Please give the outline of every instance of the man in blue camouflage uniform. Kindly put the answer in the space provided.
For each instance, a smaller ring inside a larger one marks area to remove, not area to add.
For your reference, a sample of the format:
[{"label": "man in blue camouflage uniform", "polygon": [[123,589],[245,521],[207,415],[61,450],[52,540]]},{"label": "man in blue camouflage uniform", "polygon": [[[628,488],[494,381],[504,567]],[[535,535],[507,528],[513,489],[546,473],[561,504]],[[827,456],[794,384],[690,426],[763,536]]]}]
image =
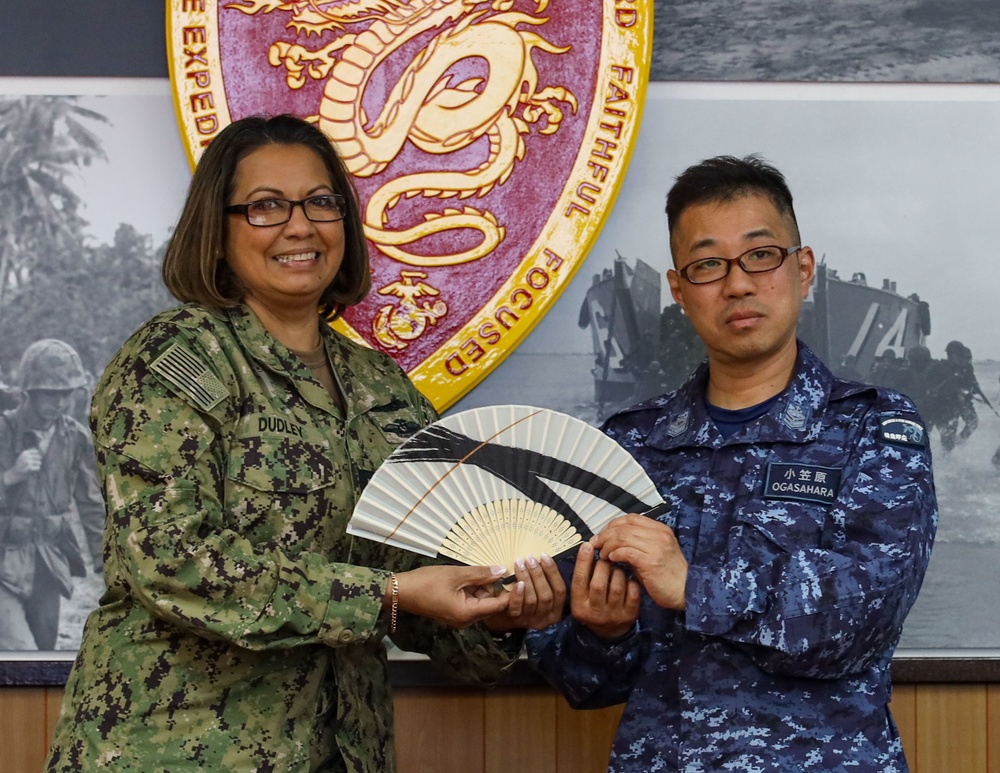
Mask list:
[{"label": "man in blue camouflage uniform", "polygon": [[891,657],[924,575],[937,519],[930,455],[921,421],[909,399],[893,391],[838,379],[795,336],[798,314],[814,275],[814,255],[800,241],[789,191],[779,172],[756,158],[719,157],[693,167],[680,176],[668,197],[667,209],[674,268],[667,273],[673,295],[707,346],[708,360],[676,391],[623,411],[609,420],[604,429],[639,460],[673,508],[658,521],[633,514],[616,520],[580,550],[573,571],[570,617],[528,637],[529,656],[577,708],[595,708],[627,701],[611,754],[611,772],[686,771],[897,773],[908,769],[889,708]]}]

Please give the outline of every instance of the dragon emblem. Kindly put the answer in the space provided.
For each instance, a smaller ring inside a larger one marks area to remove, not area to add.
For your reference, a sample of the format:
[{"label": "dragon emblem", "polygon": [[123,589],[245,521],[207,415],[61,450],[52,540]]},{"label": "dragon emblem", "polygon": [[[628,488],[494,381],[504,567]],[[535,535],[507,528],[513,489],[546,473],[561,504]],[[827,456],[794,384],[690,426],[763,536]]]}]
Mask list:
[{"label": "dragon emblem", "polygon": [[[533,0],[534,14],[515,11],[512,0],[239,0],[225,6],[251,15],[284,11],[293,14],[287,25],[301,37],[334,38],[312,49],[298,42],[276,41],[267,50],[270,66],[285,68],[287,87],[300,90],[310,79],[324,81],[323,96],[313,119],[336,144],[350,172],[359,178],[383,175],[391,162],[405,152],[414,153],[430,171],[405,172],[385,180],[368,199],[364,221],[366,236],[385,256],[412,267],[433,268],[468,263],[489,255],[504,238],[505,228],[489,208],[471,206],[466,200],[483,196],[506,181],[525,155],[524,136],[535,129],[543,136],[557,133],[566,111],[577,112],[576,97],[563,86],[541,86],[533,56],[536,50],[557,55],[570,50],[548,42],[534,30],[545,24],[548,0]],[[394,210],[400,203],[418,197],[433,200],[412,220],[394,226]],[[414,246],[430,237],[431,249]]]},{"label": "dragon emblem", "polygon": [[652,50],[654,0],[571,2],[564,0],[167,0],[171,82],[182,135],[192,166],[229,122],[251,115],[291,112],[314,123],[335,143],[361,199],[361,220],[371,257],[371,292],[331,324],[348,339],[390,354],[441,412],[478,384],[526,337],[567,288],[596,241],[613,208],[638,137]]}]

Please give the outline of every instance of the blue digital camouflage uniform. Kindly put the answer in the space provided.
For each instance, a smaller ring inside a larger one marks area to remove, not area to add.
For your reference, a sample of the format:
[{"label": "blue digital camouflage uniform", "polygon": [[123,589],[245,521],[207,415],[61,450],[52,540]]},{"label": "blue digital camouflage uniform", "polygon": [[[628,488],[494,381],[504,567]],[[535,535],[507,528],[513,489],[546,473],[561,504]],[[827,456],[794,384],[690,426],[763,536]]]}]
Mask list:
[{"label": "blue digital camouflage uniform", "polygon": [[685,613],[663,610],[644,596],[637,630],[620,643],[604,643],[571,618],[527,637],[529,657],[577,708],[594,708],[628,701],[614,743],[609,770],[633,773],[655,771],[826,772],[863,773],[907,770],[898,735],[887,706],[891,695],[889,664],[905,617],[915,599],[926,568],[937,519],[930,455],[921,423],[910,400],[893,391],[839,380],[801,342],[793,381],[765,415],[725,440],[705,411],[706,364],[680,390],[622,412],[609,420],[604,429],[640,461],[673,509],[662,519],[674,529],[689,564]]},{"label": "blue digital camouflage uniform", "polygon": [[[388,620],[381,608],[390,570],[412,569],[420,557],[347,536],[345,528],[356,499],[378,465],[398,443],[434,418],[433,410],[389,357],[353,343],[322,325],[325,348],[347,399],[346,422],[325,389],[297,357],[271,337],[247,307],[215,312],[188,305],[156,316],[131,337],[103,374],[93,399],[92,424],[109,519],[105,542],[107,592],[87,622],[49,756],[48,771],[342,771],[380,773],[395,770],[391,706],[384,644]],[[395,642],[405,649],[423,651],[467,677],[493,683],[512,659],[483,629],[456,630],[401,613]]]}]

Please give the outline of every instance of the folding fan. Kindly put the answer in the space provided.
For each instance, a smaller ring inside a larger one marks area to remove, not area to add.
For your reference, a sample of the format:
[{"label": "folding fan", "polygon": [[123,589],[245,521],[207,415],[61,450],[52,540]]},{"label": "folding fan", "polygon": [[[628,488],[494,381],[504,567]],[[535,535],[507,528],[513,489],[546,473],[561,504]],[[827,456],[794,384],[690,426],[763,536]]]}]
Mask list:
[{"label": "folding fan", "polygon": [[554,557],[582,543],[614,518],[630,512],[644,512],[664,502],[640,465],[616,442],[588,424],[563,413],[520,405],[501,405],[475,409],[448,416],[417,432],[386,459],[366,486],[347,527],[348,533],[434,557],[445,556],[470,565],[503,566],[512,571],[515,559],[545,553]]}]

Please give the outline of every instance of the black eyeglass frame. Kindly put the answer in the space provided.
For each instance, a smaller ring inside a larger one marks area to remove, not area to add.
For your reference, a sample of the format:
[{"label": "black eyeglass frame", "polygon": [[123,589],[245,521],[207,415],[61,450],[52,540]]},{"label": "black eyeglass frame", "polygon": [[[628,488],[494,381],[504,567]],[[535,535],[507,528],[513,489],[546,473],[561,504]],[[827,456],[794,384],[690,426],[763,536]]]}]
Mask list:
[{"label": "black eyeglass frame", "polygon": [[[290,221],[295,206],[301,206],[305,217],[311,222],[318,222],[327,223],[342,221],[347,215],[347,201],[345,195],[334,193],[311,195],[301,200],[294,200],[272,197],[242,204],[234,204],[224,207],[223,212],[227,214],[242,214],[250,226],[263,228],[282,225]],[[284,220],[268,223],[256,223],[251,220],[250,210],[252,206],[266,202],[280,202],[288,204],[287,216]],[[330,219],[318,219],[310,216],[306,208],[306,203],[318,199],[332,199],[338,204],[341,215]]]},{"label": "black eyeglass frame", "polygon": [[[734,264],[738,264],[744,272],[752,275],[771,272],[780,268],[788,257],[802,249],[802,244],[786,248],[775,245],[758,245],[733,258],[728,258],[713,256],[693,261],[682,269],[678,270],[678,274],[691,284],[698,285],[710,284],[726,278],[729,274]],[[696,282],[688,276],[689,269],[705,261],[714,261],[721,261],[726,264],[726,270],[721,276],[702,282]],[[763,249],[777,249],[781,254],[781,260],[773,267],[762,269],[750,269],[742,260],[754,252]]]}]

